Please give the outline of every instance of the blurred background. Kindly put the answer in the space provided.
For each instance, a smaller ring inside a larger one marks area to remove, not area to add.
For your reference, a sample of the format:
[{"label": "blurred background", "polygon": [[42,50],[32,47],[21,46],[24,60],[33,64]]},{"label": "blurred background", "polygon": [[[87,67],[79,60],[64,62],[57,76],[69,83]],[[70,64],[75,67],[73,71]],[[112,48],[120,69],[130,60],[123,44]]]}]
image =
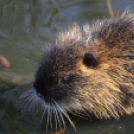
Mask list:
[{"label": "blurred background", "polygon": [[[30,114],[27,112],[22,112],[20,108],[16,105],[18,101],[20,95],[24,92],[32,88],[31,84],[34,79],[34,73],[38,66],[40,59],[47,47],[51,42],[55,42],[57,34],[61,31],[68,29],[68,27],[76,22],[81,26],[88,22],[93,22],[93,20],[102,19],[105,17],[110,17],[110,13],[108,9],[108,5],[106,0],[0,0],[0,134],[46,134],[55,134],[61,129],[59,127],[56,131],[55,126],[46,132],[46,122],[40,123],[41,113],[39,111],[36,115]],[[77,133],[72,127],[66,128],[65,134],[75,134],[73,133],[82,134],[130,134],[134,133],[134,116],[130,116],[128,117],[124,117],[120,120],[106,121],[88,121],[80,119],[76,123]],[[134,0],[111,0],[111,5],[113,9],[114,14],[118,15],[122,14],[124,10],[128,8],[132,11],[134,11]]]}]

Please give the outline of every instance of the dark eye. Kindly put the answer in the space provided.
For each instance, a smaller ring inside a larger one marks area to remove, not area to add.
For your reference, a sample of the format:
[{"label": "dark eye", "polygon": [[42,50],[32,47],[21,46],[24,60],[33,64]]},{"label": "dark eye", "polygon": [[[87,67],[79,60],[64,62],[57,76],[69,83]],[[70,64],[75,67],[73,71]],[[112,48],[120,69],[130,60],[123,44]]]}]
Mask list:
[{"label": "dark eye", "polygon": [[66,84],[70,82],[70,76],[65,76],[67,77],[63,77],[61,81],[63,84]]},{"label": "dark eye", "polygon": [[84,55],[83,60],[84,65],[86,65],[88,67],[97,65],[97,60],[94,56],[94,54],[90,52],[86,52]]}]

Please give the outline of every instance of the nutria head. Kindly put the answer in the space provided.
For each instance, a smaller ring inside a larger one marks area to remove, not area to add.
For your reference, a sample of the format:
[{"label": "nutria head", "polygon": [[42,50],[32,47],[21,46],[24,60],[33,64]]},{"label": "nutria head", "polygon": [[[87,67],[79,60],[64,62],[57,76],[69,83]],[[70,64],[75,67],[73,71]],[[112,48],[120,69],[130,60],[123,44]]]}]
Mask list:
[{"label": "nutria head", "polygon": [[56,111],[66,116],[70,120],[67,114],[67,110],[68,111],[77,115],[83,115],[93,117],[93,116],[99,119],[104,119],[119,118],[119,115],[132,114],[134,110],[133,108],[134,92],[134,52],[134,13],[125,13],[120,17],[108,19],[95,23],[94,27],[90,28],[88,24],[83,26],[83,29],[76,25],[71,28],[68,32],[61,33],[56,44],[53,44],[49,51],[45,53],[37,71],[35,77],[34,87],[38,97],[41,99],[45,106],[49,106],[49,110],[53,112]]}]

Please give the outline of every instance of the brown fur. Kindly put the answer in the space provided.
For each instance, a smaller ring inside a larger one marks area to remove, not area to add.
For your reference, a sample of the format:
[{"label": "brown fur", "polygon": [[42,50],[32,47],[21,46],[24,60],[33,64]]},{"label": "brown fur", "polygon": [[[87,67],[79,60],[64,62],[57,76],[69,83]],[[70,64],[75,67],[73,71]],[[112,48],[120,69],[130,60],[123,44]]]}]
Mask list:
[{"label": "brown fur", "polygon": [[[43,95],[44,99],[44,103],[48,104],[52,107],[56,107],[58,105],[60,109],[64,109],[78,115],[87,115],[91,117],[94,116],[99,119],[105,119],[118,118],[122,115],[128,115],[134,113],[134,13],[125,13],[120,17],[108,19],[95,23],[94,27],[91,27],[87,24],[80,28],[79,26],[75,25],[70,28],[68,32],[60,33],[56,44],[52,46],[50,50],[45,54],[41,63],[37,71],[34,84],[37,91]],[[83,64],[83,55],[87,52],[92,52],[96,58],[98,63],[96,67],[88,67]],[[70,75],[71,79],[70,82],[66,84],[62,84],[61,79],[65,77]],[[65,113],[62,110],[61,113]],[[38,90],[40,87],[41,91]]]}]

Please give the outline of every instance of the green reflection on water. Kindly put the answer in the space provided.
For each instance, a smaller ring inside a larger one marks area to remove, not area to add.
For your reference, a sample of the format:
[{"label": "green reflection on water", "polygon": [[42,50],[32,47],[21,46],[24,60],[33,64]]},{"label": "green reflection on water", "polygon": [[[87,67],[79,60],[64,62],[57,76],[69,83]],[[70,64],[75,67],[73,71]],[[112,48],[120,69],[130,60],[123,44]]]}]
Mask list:
[{"label": "green reflection on water", "polygon": [[[29,134],[38,133],[42,134],[46,133],[45,128],[46,122],[44,121],[41,125],[40,122],[42,111],[39,111],[36,115],[30,114],[27,112],[22,112],[20,108],[17,106],[20,95],[24,92],[32,88],[31,85],[27,85],[24,83],[30,83],[33,81],[34,73],[37,67],[46,45],[51,42],[55,42],[56,35],[59,31],[63,31],[75,22],[81,25],[85,24],[87,21],[89,22],[94,19],[95,20],[98,18],[102,19],[104,15],[105,16],[109,16],[108,9],[107,10],[106,0],[42,0],[1,0],[0,3],[0,55],[4,55],[11,63],[11,68],[5,68],[0,65],[0,134]],[[96,133],[100,134],[123,133],[127,133],[128,128],[132,133],[134,131],[133,126],[133,117],[129,117],[129,118],[118,121],[109,122],[91,121],[80,120],[76,125],[78,134],[83,134]],[[122,0],[123,1],[117,1],[113,0],[112,3],[113,8],[116,13],[119,11],[122,12],[126,7],[131,5],[134,6],[134,2]],[[11,82],[14,77],[17,77],[19,80],[19,84],[17,85]],[[74,134],[75,133],[74,129],[70,128],[64,133]],[[57,130],[49,128],[48,133],[53,133]],[[33,112],[37,112],[36,108]]]}]

